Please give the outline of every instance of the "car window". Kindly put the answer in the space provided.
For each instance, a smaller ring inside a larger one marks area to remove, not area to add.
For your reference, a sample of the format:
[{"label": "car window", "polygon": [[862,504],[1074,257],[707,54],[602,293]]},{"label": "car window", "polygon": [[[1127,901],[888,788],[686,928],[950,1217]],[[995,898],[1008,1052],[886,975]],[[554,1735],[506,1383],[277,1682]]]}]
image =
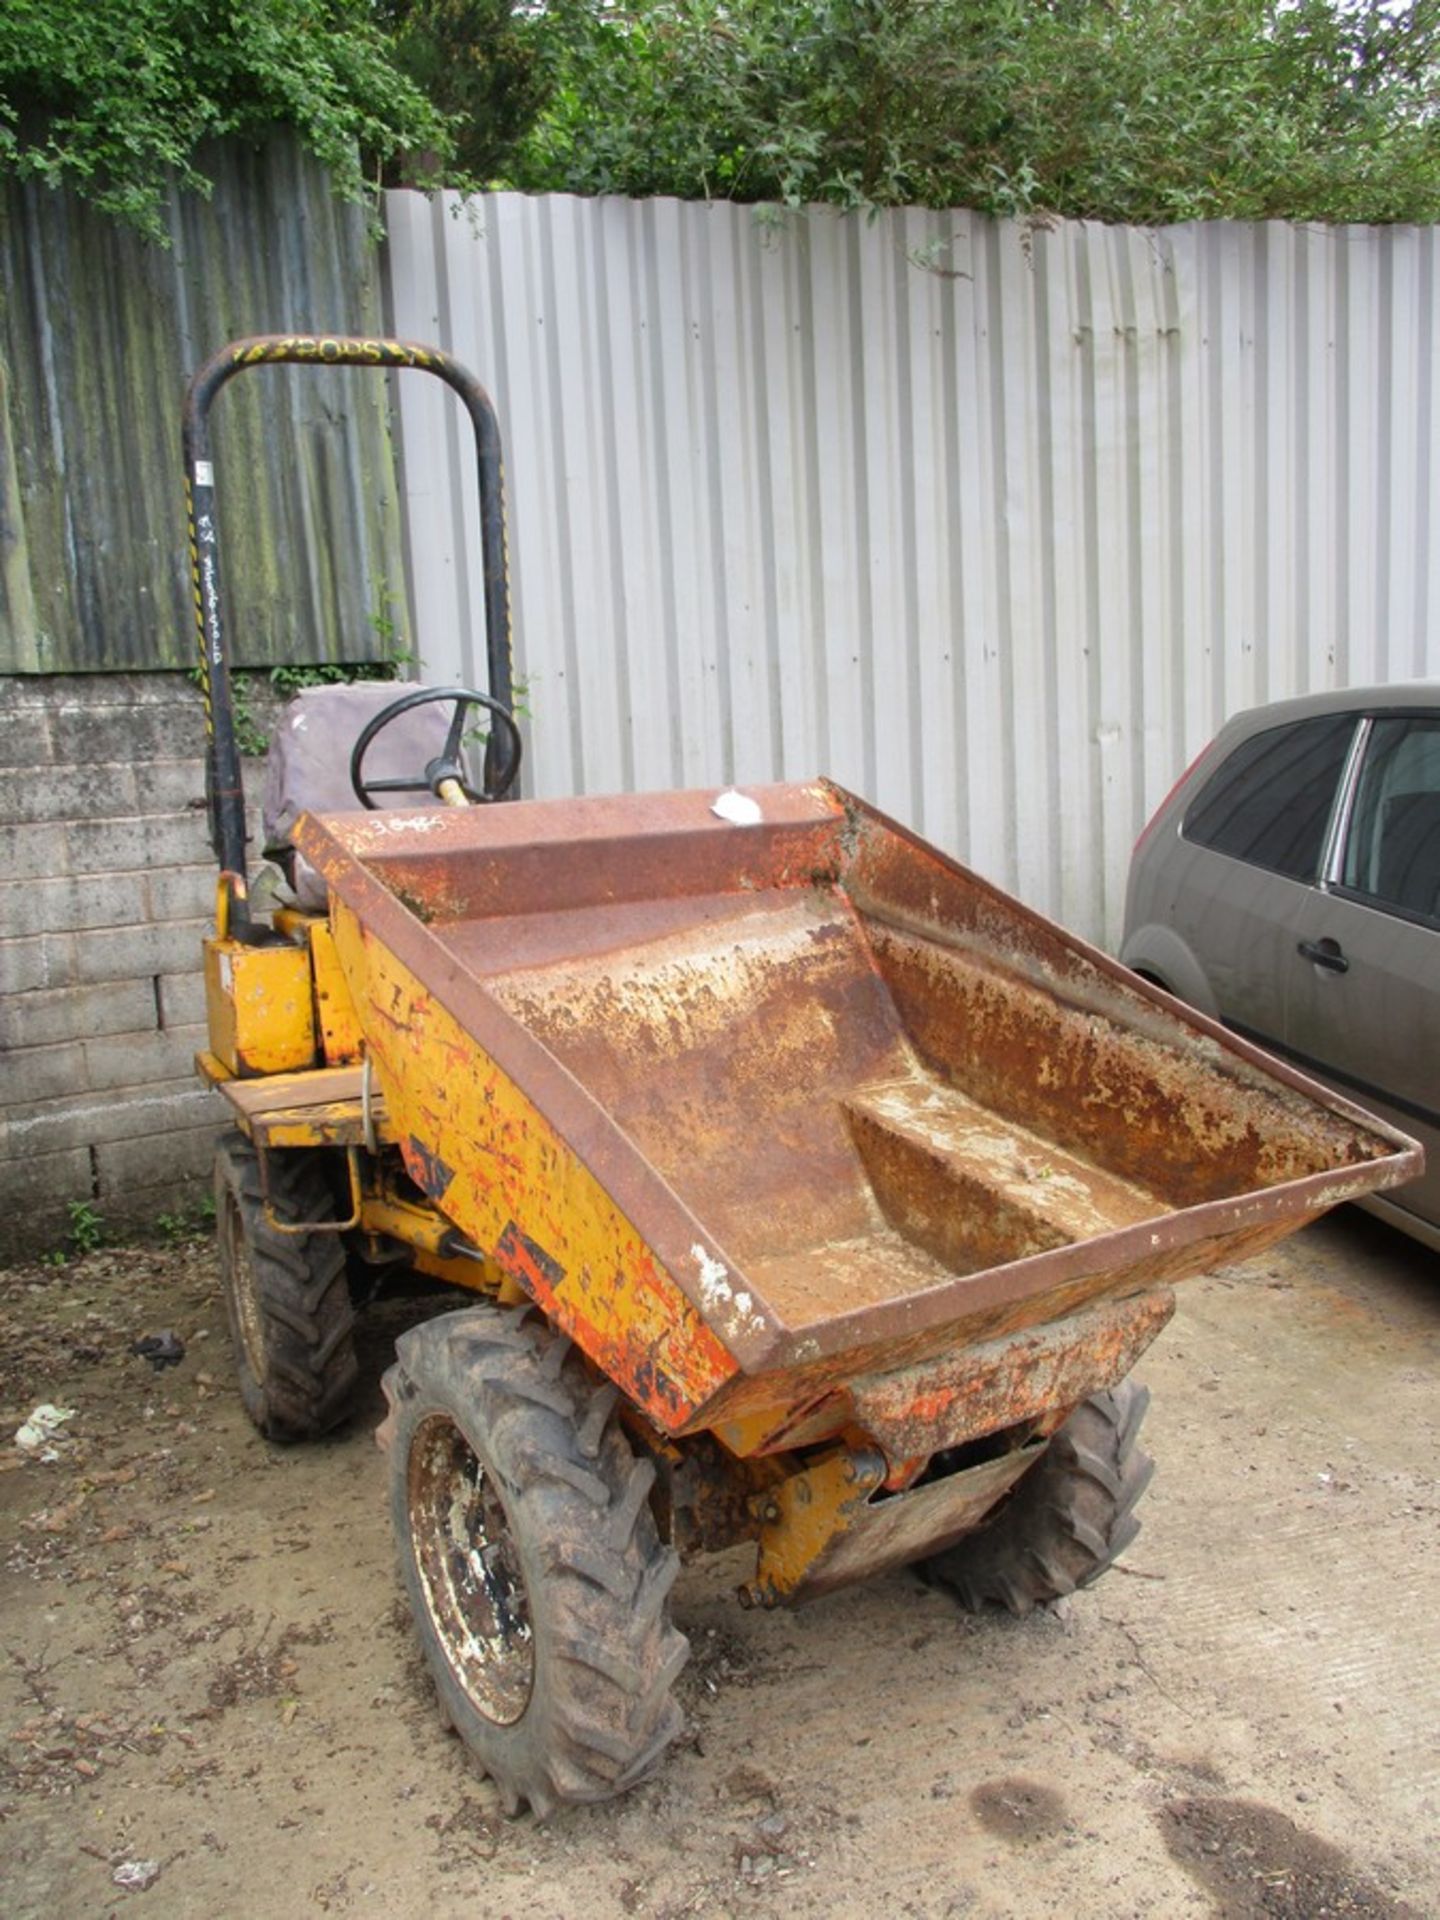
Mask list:
[{"label": "car window", "polygon": [[1181,828],[1185,839],[1243,861],[1302,880],[1317,877],[1331,810],[1354,730],[1354,715],[1323,715],[1253,736],[1234,750],[1191,803]]},{"label": "car window", "polygon": [[1393,717],[1376,719],[1365,753],[1343,856],[1341,884],[1374,902],[1410,914],[1440,920],[1440,717]]}]

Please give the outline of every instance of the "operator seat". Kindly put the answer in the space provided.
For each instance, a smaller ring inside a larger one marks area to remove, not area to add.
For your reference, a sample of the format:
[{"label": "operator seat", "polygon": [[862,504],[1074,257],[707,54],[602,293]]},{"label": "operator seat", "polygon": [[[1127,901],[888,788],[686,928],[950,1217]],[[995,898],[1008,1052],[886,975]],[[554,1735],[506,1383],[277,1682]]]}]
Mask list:
[{"label": "operator seat", "polygon": [[[266,758],[262,805],[265,854],[282,869],[300,907],[322,912],[328,903],[325,883],[293,845],[293,828],[302,813],[356,812],[361,806],[350,781],[350,759],[355,742],[369,721],[413,686],[391,682],[362,681],[305,688],[288,703],[274,728]],[[378,735],[366,755],[366,779],[411,777],[442,752],[452,711],[444,703],[421,706],[400,715]],[[379,797],[382,805],[414,809],[438,805],[424,789]]]}]

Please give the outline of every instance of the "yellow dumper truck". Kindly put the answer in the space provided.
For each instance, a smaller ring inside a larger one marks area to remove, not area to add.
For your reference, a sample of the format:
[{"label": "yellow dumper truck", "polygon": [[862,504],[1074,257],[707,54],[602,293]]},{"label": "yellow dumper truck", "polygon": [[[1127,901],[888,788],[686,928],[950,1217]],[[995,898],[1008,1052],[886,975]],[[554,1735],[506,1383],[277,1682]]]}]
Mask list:
[{"label": "yellow dumper truck", "polygon": [[[443,1708],[513,1811],[601,1799],[650,1770],[681,1724],[670,1690],[688,1651],[668,1612],[680,1560],[746,1542],[755,1556],[741,1604],[783,1606],[908,1563],[970,1605],[1029,1610],[1093,1581],[1131,1540],[1150,1466],[1136,1439],[1147,1396],[1127,1376],[1171,1314],[1176,1281],[1259,1250],[1338,1202],[1414,1175],[1414,1144],[1159,993],[830,782],[552,801],[510,801],[522,754],[511,694],[501,466],[494,410],[477,381],[439,350],[399,341],[258,338],[226,346],[192,381],[185,432],[197,622],[208,696],[210,818],[220,869],[216,930],[205,946],[210,1045],[198,1066],[231,1109],[216,1171],[221,1269],[244,1405],[265,1435],[295,1441],[345,1419],[356,1377],[354,1319],[376,1276],[399,1261],[456,1286],[458,1307],[406,1332],[385,1381],[393,1514],[403,1580]],[[209,405],[229,378],[279,362],[426,372],[452,387],[475,426],[486,589],[489,690],[358,686],[301,695],[273,746],[268,838],[288,880],[286,905],[254,911],[223,619]]]}]

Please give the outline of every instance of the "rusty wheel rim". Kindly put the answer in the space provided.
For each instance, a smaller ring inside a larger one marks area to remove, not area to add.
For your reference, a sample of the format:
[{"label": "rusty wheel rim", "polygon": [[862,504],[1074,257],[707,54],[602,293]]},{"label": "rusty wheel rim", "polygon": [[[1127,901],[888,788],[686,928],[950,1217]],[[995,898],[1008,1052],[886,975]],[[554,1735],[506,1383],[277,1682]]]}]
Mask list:
[{"label": "rusty wheel rim", "polygon": [[411,1445],[408,1473],[408,1515],[412,1550],[426,1609],[450,1667],[475,1707],[495,1724],[510,1725],[521,1719],[529,1703],[534,1683],[534,1639],[528,1596],[509,1520],[493,1478],[456,1424],[446,1415],[430,1415],[418,1428]]},{"label": "rusty wheel rim", "polygon": [[242,1216],[237,1201],[230,1195],[225,1208],[225,1226],[230,1284],[229,1289],[233,1304],[236,1329],[245,1362],[255,1381],[262,1381],[265,1373],[265,1351],[264,1332],[256,1288],[255,1278]]}]

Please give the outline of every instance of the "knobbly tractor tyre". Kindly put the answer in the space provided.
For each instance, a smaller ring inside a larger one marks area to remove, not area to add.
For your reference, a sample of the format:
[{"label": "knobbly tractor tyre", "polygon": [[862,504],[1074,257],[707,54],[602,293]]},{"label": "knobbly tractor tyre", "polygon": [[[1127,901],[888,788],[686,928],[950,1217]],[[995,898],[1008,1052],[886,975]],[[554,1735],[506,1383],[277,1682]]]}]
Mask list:
[{"label": "knobbly tractor tyre", "polygon": [[666,1613],[679,1558],[659,1541],[649,1504],[654,1466],[636,1459],[614,1415],[616,1391],[592,1381],[570,1343],[536,1316],[484,1305],[439,1317],[403,1335],[384,1383],[391,1410],[380,1436],[390,1454],[392,1511],[403,1581],[445,1718],[495,1782],[508,1814],[526,1803],[542,1820],[563,1804],[600,1801],[625,1791],[649,1771],[683,1724],[670,1690],[690,1651]]},{"label": "knobbly tractor tyre", "polygon": [[[257,1150],[244,1135],[234,1131],[222,1137],[216,1154],[215,1185],[218,1264],[243,1404],[252,1422],[268,1439],[289,1442],[320,1436],[338,1424],[350,1410],[357,1373],[353,1339],[354,1321],[341,1236],[329,1230],[282,1232],[267,1218]],[[294,1228],[321,1227],[335,1216],[327,1170],[316,1152],[274,1150],[267,1155],[268,1199],[275,1222]]]},{"label": "knobbly tractor tyre", "polygon": [[1058,1431],[1045,1452],[982,1528],[922,1565],[924,1576],[947,1589],[972,1611],[999,1605],[1017,1616],[1072,1593],[1096,1580],[1134,1539],[1140,1525],[1134,1511],[1153,1474],[1153,1461],[1138,1445],[1138,1432],[1149,1402],[1149,1391],[1128,1380],[1081,1403]]}]

